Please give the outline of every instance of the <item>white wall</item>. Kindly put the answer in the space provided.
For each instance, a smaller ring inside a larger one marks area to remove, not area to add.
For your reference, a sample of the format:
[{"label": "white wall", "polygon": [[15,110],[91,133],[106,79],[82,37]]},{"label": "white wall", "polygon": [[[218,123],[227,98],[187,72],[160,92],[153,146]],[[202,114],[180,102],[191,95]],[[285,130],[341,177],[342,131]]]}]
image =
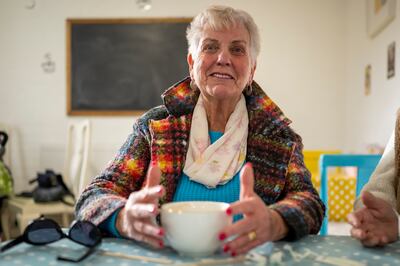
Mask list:
[{"label": "white wall", "polygon": [[[0,0],[0,122],[10,123],[13,128],[13,140],[9,148],[13,153],[12,167],[15,177],[17,191],[26,188],[27,180],[35,176],[35,172],[49,166],[61,172],[66,133],[67,121],[82,118],[66,116],[65,23],[66,18],[116,18],[193,16],[210,4],[224,4],[243,9],[252,14],[261,31],[262,43],[262,50],[259,58],[256,79],[294,122],[293,126],[303,137],[306,149],[342,149],[344,136],[344,103],[346,42],[344,17],[346,5],[344,0],[246,0],[205,1],[191,0],[153,0],[153,9],[148,12],[138,11],[134,0],[36,0],[36,7],[31,10],[24,7],[32,1],[26,0]],[[134,117],[91,117],[93,127],[92,134],[92,161],[95,171],[99,171],[114,154],[129,132],[134,121]],[[56,71],[50,74],[44,73],[40,66],[46,53],[50,53],[56,64]]]},{"label": "white wall", "polygon": [[[397,6],[396,18],[380,33],[376,37],[372,39],[367,35],[366,21],[366,1],[353,0],[351,1],[346,1],[346,9],[347,13],[346,24],[346,89],[342,99],[345,103],[345,110],[344,115],[345,125],[344,129],[345,135],[345,146],[348,151],[358,152],[365,151],[366,146],[371,143],[375,143],[384,146],[389,138],[395,124],[395,117],[396,111],[400,106],[400,60],[399,56],[400,34],[400,1],[398,1]],[[395,64],[396,73],[393,78],[387,80],[387,51],[389,44],[396,41],[396,52],[397,56]],[[368,97],[364,95],[364,74],[365,68],[369,63],[372,67],[371,93]]]}]

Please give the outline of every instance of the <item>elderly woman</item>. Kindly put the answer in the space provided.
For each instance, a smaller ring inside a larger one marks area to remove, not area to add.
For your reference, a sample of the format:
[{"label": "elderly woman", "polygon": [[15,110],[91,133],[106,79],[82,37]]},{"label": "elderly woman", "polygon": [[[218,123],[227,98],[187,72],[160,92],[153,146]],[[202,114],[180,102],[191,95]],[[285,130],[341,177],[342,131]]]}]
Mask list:
[{"label": "elderly woman", "polygon": [[190,76],[171,87],[163,95],[164,105],[150,110],[137,120],[130,135],[117,156],[100,176],[96,177],[81,195],[76,207],[78,218],[92,221],[110,234],[147,243],[155,247],[163,247],[163,229],[153,221],[159,212],[159,204],[174,201],[201,200],[221,201],[231,203],[226,215],[242,214],[243,218],[224,229],[219,235],[220,240],[229,239],[223,246],[223,250],[235,256],[265,242],[283,239],[296,239],[319,231],[324,212],[324,207],[310,180],[310,174],[304,165],[301,139],[289,126],[290,122],[253,79],[260,47],[259,33],[256,25],[248,13],[228,7],[214,7],[209,8],[194,18],[187,31],[189,50],[187,58]]}]

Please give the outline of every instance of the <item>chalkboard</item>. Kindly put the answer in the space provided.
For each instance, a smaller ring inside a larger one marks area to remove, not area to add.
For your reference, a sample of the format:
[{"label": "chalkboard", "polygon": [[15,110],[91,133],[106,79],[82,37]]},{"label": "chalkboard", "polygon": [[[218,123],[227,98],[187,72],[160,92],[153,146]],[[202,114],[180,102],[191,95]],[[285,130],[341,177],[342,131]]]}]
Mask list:
[{"label": "chalkboard", "polygon": [[161,95],[167,88],[188,75],[186,30],[191,18],[158,19],[67,19],[67,115],[136,115],[162,103]]}]

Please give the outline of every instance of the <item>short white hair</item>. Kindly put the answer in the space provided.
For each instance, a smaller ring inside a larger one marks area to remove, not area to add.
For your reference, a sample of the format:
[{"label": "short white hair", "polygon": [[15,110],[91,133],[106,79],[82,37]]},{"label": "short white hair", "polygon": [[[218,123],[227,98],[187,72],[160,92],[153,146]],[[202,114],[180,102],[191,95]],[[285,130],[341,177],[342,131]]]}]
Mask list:
[{"label": "short white hair", "polygon": [[214,30],[229,29],[242,24],[248,31],[250,38],[250,54],[253,64],[255,64],[260,51],[260,41],[259,30],[252,17],[245,11],[225,6],[211,6],[196,16],[187,28],[186,34],[189,52],[195,57],[197,57],[199,46],[199,44],[203,31],[207,26]]}]

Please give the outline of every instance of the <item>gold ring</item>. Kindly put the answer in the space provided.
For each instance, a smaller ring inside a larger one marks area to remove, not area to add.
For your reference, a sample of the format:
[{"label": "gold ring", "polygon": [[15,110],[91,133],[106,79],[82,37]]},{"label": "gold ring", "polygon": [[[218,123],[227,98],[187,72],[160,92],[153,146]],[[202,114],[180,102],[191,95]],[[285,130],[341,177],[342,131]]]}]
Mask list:
[{"label": "gold ring", "polygon": [[251,241],[255,240],[257,236],[255,231],[250,231],[252,232],[249,232],[247,236],[248,236],[249,241]]}]

